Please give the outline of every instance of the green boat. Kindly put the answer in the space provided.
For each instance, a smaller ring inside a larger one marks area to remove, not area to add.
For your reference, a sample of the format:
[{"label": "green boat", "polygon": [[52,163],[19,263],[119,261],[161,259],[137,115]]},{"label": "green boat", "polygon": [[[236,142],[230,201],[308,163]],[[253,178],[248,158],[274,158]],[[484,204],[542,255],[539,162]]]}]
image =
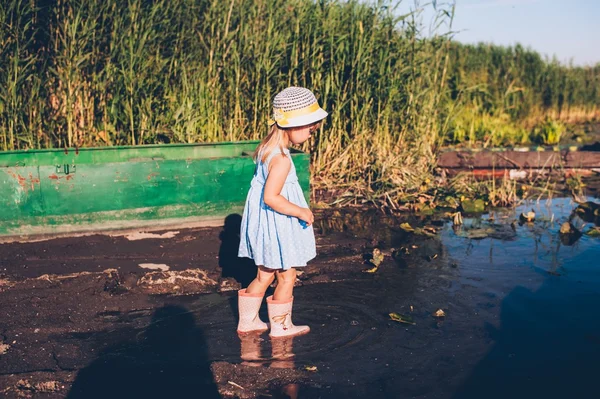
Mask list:
[{"label": "green boat", "polygon": [[[0,152],[0,238],[41,236],[113,230],[222,225],[225,217],[242,211],[255,166],[251,156],[259,141],[221,143],[157,145],[18,151]],[[309,155],[300,151],[291,150],[301,185],[308,201],[309,187]]]}]

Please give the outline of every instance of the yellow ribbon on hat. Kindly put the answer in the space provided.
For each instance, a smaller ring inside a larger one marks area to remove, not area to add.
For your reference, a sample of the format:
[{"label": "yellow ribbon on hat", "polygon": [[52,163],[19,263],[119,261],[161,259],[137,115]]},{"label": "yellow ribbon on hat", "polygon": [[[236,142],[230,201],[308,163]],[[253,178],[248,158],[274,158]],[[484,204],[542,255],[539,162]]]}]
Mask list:
[{"label": "yellow ribbon on hat", "polygon": [[280,109],[274,109],[273,115],[273,119],[269,119],[268,123],[269,127],[276,123],[283,127],[287,124],[289,119],[297,117],[311,114],[319,110],[320,108],[319,104],[316,102],[311,105],[300,109],[288,111],[284,111]]}]

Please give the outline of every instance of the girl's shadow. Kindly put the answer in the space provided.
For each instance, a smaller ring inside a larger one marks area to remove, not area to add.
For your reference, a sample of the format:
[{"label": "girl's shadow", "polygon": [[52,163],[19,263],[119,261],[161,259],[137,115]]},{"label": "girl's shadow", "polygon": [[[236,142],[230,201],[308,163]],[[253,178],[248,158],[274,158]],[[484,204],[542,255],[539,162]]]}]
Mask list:
[{"label": "girl's shadow", "polygon": [[221,268],[223,278],[229,277],[233,278],[240,284],[242,288],[246,288],[256,276],[257,272],[257,267],[252,259],[238,257],[238,251],[240,243],[240,232],[242,216],[238,214],[231,214],[225,218],[223,230],[220,234],[221,245],[219,251],[219,265]]},{"label": "girl's shadow", "polygon": [[95,337],[100,348],[108,342],[119,342],[103,349],[96,360],[79,372],[66,399],[146,398],[179,398],[194,397],[212,399],[220,398],[210,367],[206,342],[202,330],[197,326],[193,314],[181,306],[168,305],[156,310],[149,325],[142,330],[128,329],[99,332]]}]

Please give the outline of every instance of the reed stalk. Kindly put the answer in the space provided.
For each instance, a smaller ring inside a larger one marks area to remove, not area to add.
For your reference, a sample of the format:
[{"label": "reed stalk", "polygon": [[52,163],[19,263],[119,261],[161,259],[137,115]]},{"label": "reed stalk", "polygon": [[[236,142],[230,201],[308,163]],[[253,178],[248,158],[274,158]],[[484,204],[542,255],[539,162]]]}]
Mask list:
[{"label": "reed stalk", "polygon": [[[403,15],[398,10],[399,1],[277,0],[58,0],[49,3],[38,0],[10,0],[0,4],[0,137],[2,150],[47,147],[226,141],[262,138],[266,134],[271,98],[288,84],[310,87],[330,114],[319,135],[303,148],[312,152],[312,170],[316,187],[342,188],[365,200],[379,196],[395,202],[405,192],[417,189],[434,168],[436,149],[449,143],[490,146],[527,141],[532,130],[548,118],[565,122],[588,121],[600,117],[600,66],[582,67],[561,64],[520,46],[465,45],[452,41],[453,3],[415,4],[414,11]],[[430,33],[422,23],[422,9],[433,6],[437,16]]]}]

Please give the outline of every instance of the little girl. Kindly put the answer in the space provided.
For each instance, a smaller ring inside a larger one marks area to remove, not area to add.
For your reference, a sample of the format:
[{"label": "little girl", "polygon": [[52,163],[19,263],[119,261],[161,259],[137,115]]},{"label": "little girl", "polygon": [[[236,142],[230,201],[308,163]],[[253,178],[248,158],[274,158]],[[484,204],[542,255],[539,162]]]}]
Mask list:
[{"label": "little girl", "polygon": [[268,313],[271,325],[270,337],[281,337],[305,334],[311,330],[308,326],[295,326],[292,322],[293,289],[296,278],[296,267],[306,266],[307,262],[316,256],[315,240],[312,225],[314,217],[308,206],[299,183],[288,147],[293,144],[302,144],[318,129],[321,120],[328,115],[318,104],[314,95],[309,89],[298,87],[288,87],[276,95],[273,102],[273,119],[269,121],[270,133],[258,146],[254,156],[257,165],[246,202],[241,225],[239,256],[252,258],[258,267],[257,277],[247,287],[238,292],[239,315],[238,333],[268,330],[268,325],[260,320],[258,313],[266,290],[277,275],[278,283],[273,296],[267,298]]}]

